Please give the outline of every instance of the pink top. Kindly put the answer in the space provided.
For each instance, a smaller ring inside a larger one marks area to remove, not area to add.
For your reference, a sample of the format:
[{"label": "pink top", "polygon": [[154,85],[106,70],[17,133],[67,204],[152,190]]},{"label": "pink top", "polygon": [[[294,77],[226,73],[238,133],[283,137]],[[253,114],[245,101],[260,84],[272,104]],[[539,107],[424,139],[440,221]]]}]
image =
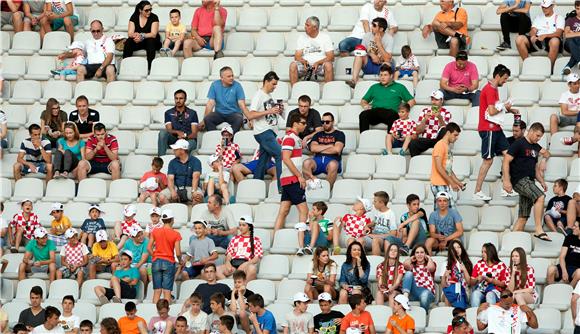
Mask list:
[{"label": "pink top", "polygon": [[[203,7],[201,7],[196,9],[191,24],[192,29],[197,29],[198,34],[203,37],[207,37],[212,35],[213,28],[214,24],[214,10],[209,10]],[[219,11],[224,22],[226,22],[227,16],[227,12],[225,8],[221,7],[220,6]],[[223,26],[222,29],[223,32]]]},{"label": "pink top", "polygon": [[465,68],[461,70],[457,68],[455,60],[446,65],[444,69],[442,74],[442,78],[447,79],[449,86],[454,87],[458,86],[462,84],[466,86],[470,86],[472,80],[478,80],[479,76],[477,68],[475,64],[471,62],[467,61]]}]

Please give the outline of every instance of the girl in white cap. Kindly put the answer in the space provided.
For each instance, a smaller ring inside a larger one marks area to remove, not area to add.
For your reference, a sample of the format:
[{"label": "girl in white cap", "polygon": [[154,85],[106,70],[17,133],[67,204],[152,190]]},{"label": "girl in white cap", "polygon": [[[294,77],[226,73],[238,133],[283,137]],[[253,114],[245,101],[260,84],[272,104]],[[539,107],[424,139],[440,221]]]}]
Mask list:
[{"label": "girl in white cap", "polygon": [[135,219],[136,214],[136,210],[135,205],[129,204],[124,207],[123,212],[124,220],[115,222],[114,231],[115,229],[115,235],[118,240],[119,238],[119,242],[116,246],[120,249],[122,249],[126,241],[129,239],[132,226],[136,225],[141,226]]},{"label": "girl in white cap", "polygon": [[254,235],[254,227],[252,217],[248,216],[240,217],[239,228],[240,233],[231,240],[227,248],[225,264],[218,267],[217,274],[218,278],[221,279],[228,277],[237,269],[242,270],[246,273],[247,279],[249,281],[256,279],[257,273],[257,266],[263,256],[263,251],[261,239]]},{"label": "girl in white cap", "polygon": [[150,222],[146,225],[145,230],[145,237],[149,237],[153,230],[157,229],[158,228],[162,228],[164,224],[161,220],[161,209],[158,207],[152,207],[149,212],[150,220]]}]

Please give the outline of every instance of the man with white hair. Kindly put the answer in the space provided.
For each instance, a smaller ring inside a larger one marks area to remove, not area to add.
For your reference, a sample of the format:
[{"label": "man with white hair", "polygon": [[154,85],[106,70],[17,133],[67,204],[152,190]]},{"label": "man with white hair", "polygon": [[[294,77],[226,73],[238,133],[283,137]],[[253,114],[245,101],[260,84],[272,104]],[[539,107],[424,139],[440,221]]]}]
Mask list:
[{"label": "man with white hair", "polygon": [[571,73],[566,78],[568,89],[562,93],[559,101],[560,109],[560,113],[555,113],[550,116],[550,134],[552,135],[558,132],[559,127],[573,126],[576,125],[580,109],[580,76],[575,73]]},{"label": "man with white hair", "polygon": [[296,44],[295,61],[290,64],[290,82],[292,86],[301,78],[307,81],[313,77],[315,79],[319,76],[323,76],[325,82],[333,81],[333,72],[334,50],[332,40],[328,34],[320,32],[320,22],[319,18],[315,16],[310,16],[305,23],[305,34],[300,35]]}]

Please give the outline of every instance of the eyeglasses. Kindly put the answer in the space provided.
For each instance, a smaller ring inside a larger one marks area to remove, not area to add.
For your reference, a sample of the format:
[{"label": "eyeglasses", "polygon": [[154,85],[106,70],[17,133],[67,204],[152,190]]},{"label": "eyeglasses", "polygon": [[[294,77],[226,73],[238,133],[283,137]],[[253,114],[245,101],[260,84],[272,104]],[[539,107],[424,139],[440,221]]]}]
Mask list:
[{"label": "eyeglasses", "polygon": [[334,121],[330,120],[323,120],[322,122],[325,124],[330,124]]},{"label": "eyeglasses", "polygon": [[102,30],[91,30],[91,34],[92,32],[93,34],[102,32]]},{"label": "eyeglasses", "polygon": [[501,298],[502,299],[506,299],[514,296],[513,295],[512,293],[507,293],[509,294],[505,294],[501,295],[500,299]]}]

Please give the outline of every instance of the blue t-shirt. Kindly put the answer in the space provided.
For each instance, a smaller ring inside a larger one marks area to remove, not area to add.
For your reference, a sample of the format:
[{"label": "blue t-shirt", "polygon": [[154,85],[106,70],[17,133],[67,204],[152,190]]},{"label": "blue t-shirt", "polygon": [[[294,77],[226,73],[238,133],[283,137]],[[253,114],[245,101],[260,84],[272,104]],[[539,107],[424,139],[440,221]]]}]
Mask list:
[{"label": "blue t-shirt", "polygon": [[446,216],[442,217],[439,214],[439,210],[432,212],[429,218],[429,225],[435,225],[437,231],[443,235],[448,236],[456,232],[456,228],[455,224],[461,222],[462,222],[462,218],[458,211],[453,208],[449,208]]},{"label": "blue t-shirt", "polygon": [[176,187],[181,187],[185,186],[190,187],[192,184],[192,176],[194,172],[202,172],[201,162],[195,157],[189,155],[189,159],[184,164],[177,158],[172,159],[169,164],[168,169],[168,175],[174,175],[174,183]]},{"label": "blue t-shirt", "polygon": [[131,267],[128,269],[123,269],[119,268],[115,270],[114,275],[120,279],[126,278],[126,277],[130,278],[130,280],[136,279],[140,279],[140,276],[138,268]]},{"label": "blue t-shirt", "polygon": [[64,138],[60,137],[57,141],[58,146],[63,148],[64,151],[69,150],[76,156],[79,161],[82,160],[81,149],[81,148],[85,147],[85,141],[83,140],[79,140],[76,145],[72,146],[68,146],[67,142]]},{"label": "blue t-shirt", "polygon": [[167,110],[164,115],[164,123],[166,124],[171,123],[173,130],[178,130],[183,132],[189,135],[192,133],[192,124],[198,124],[198,118],[197,113],[193,110],[189,108],[185,107],[185,111],[182,113],[178,113],[174,107]]},{"label": "blue t-shirt", "polygon": [[89,218],[85,219],[81,227],[81,231],[88,233],[93,233],[93,234],[100,230],[106,229],[106,227],[103,219],[102,218],[98,218],[95,220],[93,220]]},{"label": "blue t-shirt", "polygon": [[[277,327],[276,323],[275,318],[272,312],[266,310],[264,314],[261,316],[257,316],[257,320],[260,325],[260,329],[263,330],[269,330],[270,334],[275,334],[277,331]],[[255,334],[257,333],[254,329],[253,333]]]},{"label": "blue t-shirt", "polygon": [[234,81],[232,85],[228,87],[224,87],[221,80],[217,80],[212,83],[208,92],[207,98],[215,100],[216,104],[215,107],[215,111],[221,114],[226,115],[236,113],[240,113],[241,111],[237,101],[245,100],[245,96],[243,88],[239,82]]},{"label": "blue t-shirt", "polygon": [[[136,245],[132,239],[128,239],[125,244],[123,249],[131,251],[133,255],[132,264],[137,264],[141,260],[143,253],[147,251],[148,239],[149,238],[144,238],[144,240],[140,245]],[[147,262],[151,262],[151,256],[149,255]]]},{"label": "blue t-shirt", "polygon": [[[513,6],[514,5],[516,1],[514,0],[504,0],[503,3],[505,5],[509,7]],[[525,8],[525,7],[528,2],[528,0],[521,0],[517,8],[518,9]],[[529,13],[526,14],[529,16]]]}]

